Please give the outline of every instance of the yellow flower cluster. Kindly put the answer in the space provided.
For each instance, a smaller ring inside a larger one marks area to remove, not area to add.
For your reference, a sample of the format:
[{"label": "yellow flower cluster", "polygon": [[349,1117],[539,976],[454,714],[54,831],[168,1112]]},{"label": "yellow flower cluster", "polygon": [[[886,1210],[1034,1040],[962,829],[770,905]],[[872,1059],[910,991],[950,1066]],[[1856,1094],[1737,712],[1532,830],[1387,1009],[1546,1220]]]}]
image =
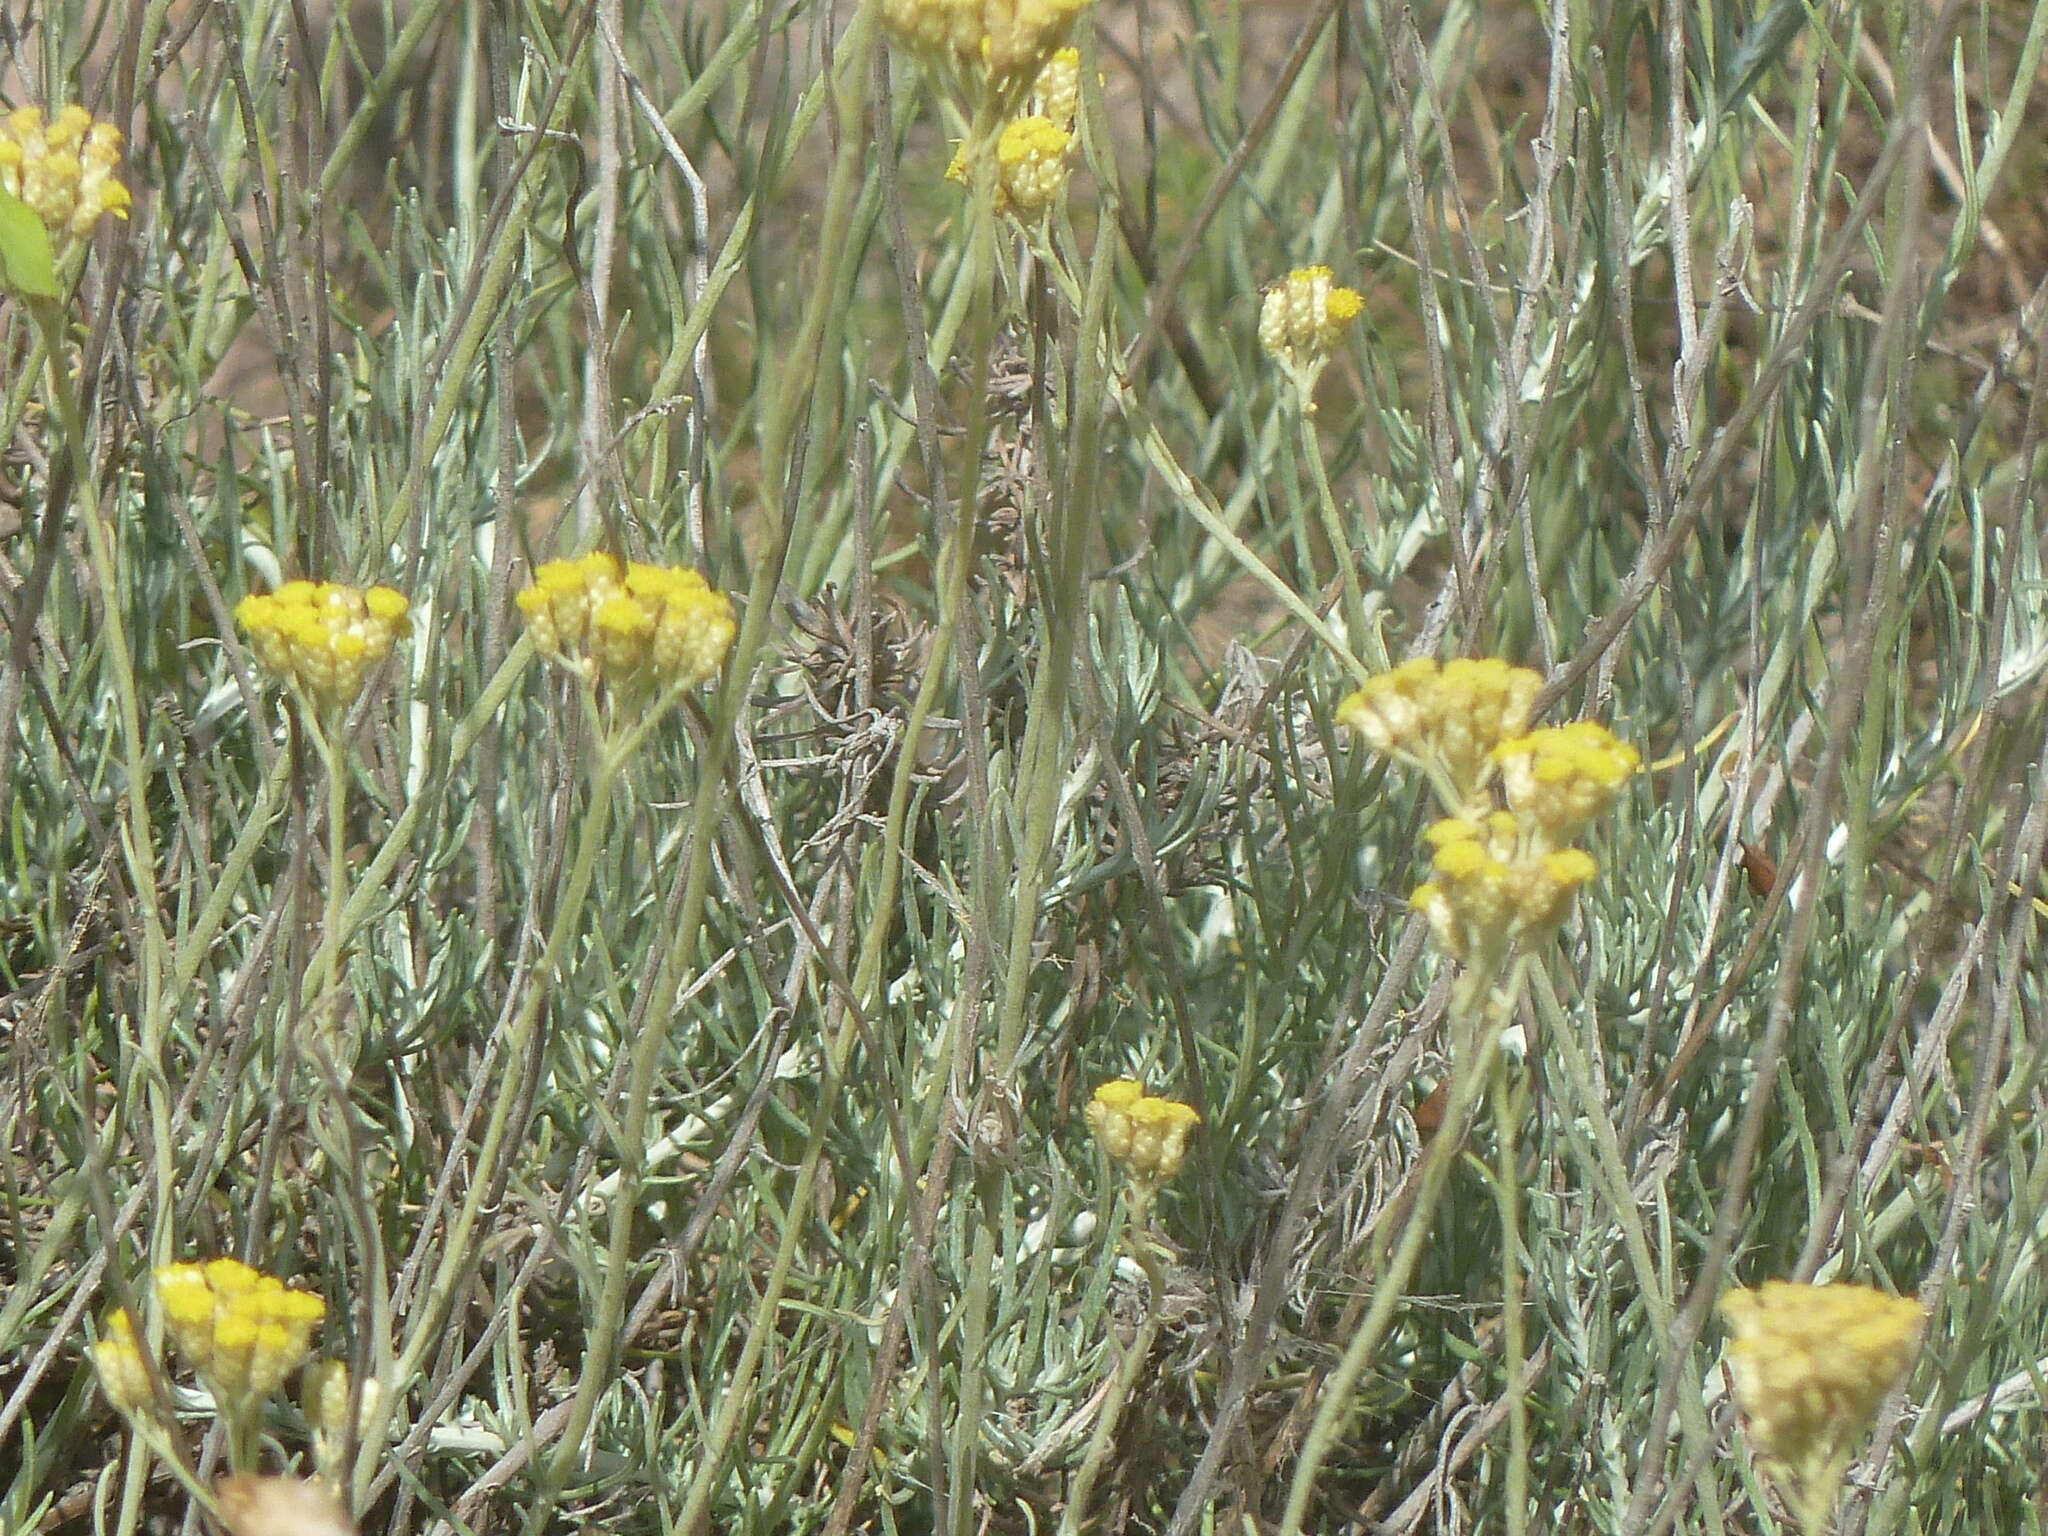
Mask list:
[{"label": "yellow flower cluster", "polygon": [[406,631],[409,605],[404,595],[382,585],[363,590],[334,583],[293,580],[282,585],[272,594],[250,594],[238,603],[234,614],[262,665],[301,688],[321,705],[345,707],[358,696],[371,669],[389,653],[395,640]]},{"label": "yellow flower cluster", "polygon": [[47,122],[41,109],[26,106],[0,117],[0,187],[27,206],[48,229],[59,265],[75,243],[87,239],[103,215],[126,219],[132,198],[114,174],[121,158],[122,134],[112,123],[96,122],[84,108],[71,104]]},{"label": "yellow flower cluster", "polygon": [[[1539,674],[1496,659],[1437,661],[1425,657],[1372,678],[1340,704],[1337,718],[1376,751],[1424,771],[1449,815],[1424,834],[1432,853],[1431,878],[1412,892],[1411,903],[1426,916],[1439,945],[1454,958],[1482,965],[1496,964],[1512,943],[1526,950],[1550,936],[1564,920],[1577,893],[1598,872],[1591,856],[1570,844],[1594,818],[1611,807],[1640,765],[1638,753],[1597,722],[1529,730],[1529,715],[1542,686]],[[1493,808],[1496,784],[1508,808]]]},{"label": "yellow flower cluster", "polygon": [[649,685],[698,686],[717,672],[737,630],[731,603],[692,569],[620,562],[607,553],[593,552],[578,559],[549,561],[535,569],[533,583],[515,597],[538,649],[586,675],[622,692]]},{"label": "yellow flower cluster", "polygon": [[310,1355],[313,1332],[325,1314],[325,1303],[318,1295],[286,1287],[280,1280],[233,1259],[223,1258],[203,1263],[180,1263],[160,1267],[155,1274],[156,1293],[172,1343],[223,1405],[231,1408],[270,1394]]},{"label": "yellow flower cluster", "polygon": [[1611,806],[1640,765],[1640,755],[1597,722],[1583,721],[1542,729],[1502,742],[1490,753],[1509,805],[1524,822],[1537,830],[1539,845],[1554,848],[1565,846]]},{"label": "yellow flower cluster", "polygon": [[1363,308],[1362,296],[1348,287],[1335,286],[1330,267],[1318,265],[1296,269],[1266,291],[1261,307],[1258,330],[1261,347],[1297,382],[1305,396],[1339,343],[1346,328],[1357,319]]},{"label": "yellow flower cluster", "polygon": [[1720,1299],[1719,1310],[1734,1335],[1726,1355],[1752,1444],[1772,1464],[1802,1524],[1813,1534],[1822,1531],[1844,1475],[1884,1398],[1900,1384],[1911,1365],[1926,1317],[1918,1302],[1858,1285],[1769,1282],[1755,1289],[1735,1289]]},{"label": "yellow flower cluster", "polygon": [[1183,1165],[1189,1134],[1201,1120],[1197,1111],[1185,1103],[1147,1095],[1139,1082],[1118,1079],[1097,1087],[1084,1114],[1091,1132],[1114,1164],[1122,1168],[1138,1189],[1147,1193],[1174,1176]]},{"label": "yellow flower cluster", "polygon": [[[995,212],[1013,214],[1026,221],[1037,218],[1055,203],[1066,186],[1079,96],[1079,52],[1070,47],[1058,50],[1037,77],[1028,114],[1008,121],[996,138]],[[971,181],[967,147],[960,147],[946,170],[947,179],[966,185]]]},{"label": "yellow flower cluster", "polygon": [[102,1338],[91,1347],[90,1354],[99,1382],[110,1403],[123,1414],[132,1414],[141,1410],[152,1401],[151,1381],[132,1318],[126,1310],[118,1310],[107,1318]]},{"label": "yellow flower cluster", "polygon": [[1414,890],[1410,903],[1425,915],[1440,946],[1456,959],[1466,960],[1511,941],[1527,948],[1554,933],[1566,917],[1579,889],[1598,872],[1593,857],[1576,847],[1547,852],[1529,848],[1524,825],[1514,814],[1502,810],[1477,821],[1455,817],[1434,823],[1423,836],[1433,850],[1432,879]]},{"label": "yellow flower cluster", "polygon": [[906,46],[924,55],[935,66],[952,69],[967,81],[983,76],[999,91],[1034,78],[1049,58],[1066,43],[1075,21],[1092,0],[883,0],[882,17],[885,26]]},{"label": "yellow flower cluster", "polygon": [[1462,810],[1475,801],[1486,777],[1491,752],[1527,730],[1530,710],[1543,684],[1539,673],[1495,659],[1456,659],[1440,665],[1434,658],[1417,658],[1370,679],[1339,705],[1338,722],[1358,733],[1373,751],[1427,771],[1455,796],[1447,809]]}]

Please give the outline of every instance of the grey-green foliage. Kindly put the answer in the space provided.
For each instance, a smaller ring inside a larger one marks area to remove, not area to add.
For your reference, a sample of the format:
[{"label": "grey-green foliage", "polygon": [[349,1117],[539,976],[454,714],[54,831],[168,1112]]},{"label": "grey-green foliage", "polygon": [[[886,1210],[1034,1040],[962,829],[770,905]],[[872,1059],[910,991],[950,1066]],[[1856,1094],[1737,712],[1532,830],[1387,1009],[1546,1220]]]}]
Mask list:
[{"label": "grey-green foliage", "polygon": [[[1341,6],[1290,82],[1282,65],[1322,7],[1103,7],[1073,191],[1050,225],[979,242],[968,194],[940,178],[959,123],[908,54],[874,42],[872,7],[501,6],[177,9],[67,0],[0,40],[9,101],[76,95],[130,127],[134,219],[103,243],[72,308],[65,369],[89,386],[91,498],[81,496],[18,306],[5,306],[0,953],[7,1134],[0,1163],[0,1526],[177,1514],[90,1385],[78,1346],[159,1260],[234,1251],[328,1295],[327,1347],[372,1367],[427,1310],[461,1210],[477,1218],[382,1451],[359,1468],[366,1532],[546,1517],[634,1530],[824,1531],[845,1479],[862,1529],[1026,1530],[1058,1519],[1104,1383],[1145,1304],[1079,1107],[1110,1076],[1201,1099],[1207,1130],[1159,1210],[1171,1251],[1162,1332],[1096,1495],[1105,1529],[1275,1521],[1319,1387],[1366,1303],[1375,1223],[1399,1220],[1423,1093],[1447,1077],[1440,960],[1398,963],[1427,795],[1337,730],[1348,670],[1299,620],[1321,608],[1355,654],[1505,654],[1554,671],[1557,717],[1609,718],[1651,763],[1593,842],[1603,870],[1521,1010],[1534,1530],[1768,1530],[1717,1376],[1714,1290],[1816,1269],[1927,1295],[1929,1350],[1845,1531],[2034,1531],[2043,1164],[2034,939],[2044,644],[2033,381],[2038,4]],[[1403,1309],[1317,1486],[1315,1528],[1508,1529],[1500,1348],[1492,1125],[1481,1119]],[[591,840],[578,833],[598,754],[569,683],[522,648],[509,596],[531,561],[595,542],[703,567],[758,623],[725,683],[655,727]],[[228,621],[237,597],[291,574],[394,583],[413,597],[414,632],[352,725],[343,1000],[312,985],[331,881],[319,759]],[[1367,295],[1367,316],[1322,382],[1312,431],[1366,595],[1367,633],[1348,630],[1297,412],[1253,338],[1260,287],[1317,260]],[[551,975],[540,956],[585,853],[591,893]],[[513,1094],[511,1152],[476,1185],[482,1125]],[[92,504],[120,556],[107,592],[83,536]],[[1237,1375],[1252,1385],[1240,1428],[1204,1457]],[[137,803],[158,851],[152,890],[135,872]],[[125,622],[133,696],[110,655],[109,602]],[[1776,888],[1744,876],[1742,842],[1778,861]],[[280,1455],[303,1449],[297,1412],[277,1410]]]}]

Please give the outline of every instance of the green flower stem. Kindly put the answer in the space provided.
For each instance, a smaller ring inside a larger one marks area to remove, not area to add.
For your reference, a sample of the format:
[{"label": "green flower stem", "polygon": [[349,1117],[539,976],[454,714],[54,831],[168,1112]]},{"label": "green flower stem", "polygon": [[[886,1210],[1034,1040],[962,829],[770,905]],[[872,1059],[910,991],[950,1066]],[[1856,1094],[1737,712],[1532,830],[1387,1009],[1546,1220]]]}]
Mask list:
[{"label": "green flower stem", "polygon": [[1508,1536],[1525,1536],[1528,1525],[1529,1422],[1525,1397],[1520,1389],[1522,1365],[1526,1356],[1525,1319],[1522,1306],[1518,1131],[1524,1104],[1515,1082],[1517,1071],[1504,1052],[1494,1051],[1492,1072],[1493,1114],[1497,1148],[1496,1198],[1502,1241],[1502,1329],[1509,1435],[1506,1488]]},{"label": "green flower stem", "polygon": [[140,1027],[137,1045],[142,1064],[157,1189],[157,1215],[150,1248],[153,1263],[169,1261],[176,1167],[171,1134],[172,1098],[162,1053],[171,1000],[165,985],[167,946],[157,886],[157,858],[148,806],[148,777],[138,689],[111,531],[106,524],[87,444],[84,414],[67,371],[66,324],[63,308],[53,300],[29,299],[26,306],[43,343],[46,400],[57,421],[73,466],[74,492],[81,509],[89,560],[103,599],[103,648],[113,663],[125,778],[124,850],[144,936],[140,972]]},{"label": "green flower stem", "polygon": [[1361,585],[1358,577],[1356,556],[1340,515],[1324,462],[1310,397],[1306,391],[1296,391],[1297,419],[1303,456],[1309,466],[1317,493],[1317,503],[1326,537],[1338,569],[1347,636],[1352,647],[1373,647],[1377,666],[1384,669],[1388,664],[1384,643],[1376,631],[1369,629]]},{"label": "green flower stem", "polygon": [[1150,1191],[1131,1186],[1125,1240],[1130,1251],[1145,1272],[1147,1283],[1146,1311],[1138,1329],[1120,1361],[1093,1428],[1084,1459],[1071,1484],[1057,1536],[1077,1536],[1084,1527],[1091,1494],[1110,1453],[1122,1411],[1150,1352],[1160,1324],[1165,1285],[1150,1221]]},{"label": "green flower stem", "polygon": [[[348,760],[344,736],[345,705],[325,711],[301,694],[302,717],[322,762],[326,779],[329,858],[320,949],[314,960],[319,988],[310,1014],[329,1061],[344,1038],[344,970],[342,958],[349,933],[352,888],[346,838]],[[358,1223],[364,1278],[361,1294],[368,1309],[367,1332],[381,1369],[389,1361],[392,1332],[391,1298],[375,1227],[366,1220]],[[339,1142],[320,1132],[315,1119],[316,1136],[346,1187],[361,1177],[351,1160],[346,1132],[351,1113],[345,1086],[357,1052],[351,1047],[335,1071],[315,1068],[316,1093],[331,1094],[335,1124],[345,1131]],[[245,1416],[253,1421],[261,1410],[252,1408]],[[254,1470],[253,1460],[236,1470]]]},{"label": "green flower stem", "polygon": [[[1023,816],[996,1042],[987,1089],[1001,1099],[1009,1090],[1026,1027],[1034,946],[1067,764],[1068,700],[1075,656],[1088,616],[1086,560],[1094,513],[1102,412],[1074,411],[1065,483],[1054,491],[1046,537],[1053,572],[1043,599],[1048,644],[1033,677],[1018,775]],[[950,1513],[952,1536],[967,1536],[972,1524],[975,1469],[981,1425],[991,1281],[1009,1184],[1001,1169],[990,1169],[977,1190],[979,1211],[962,1308],[960,1389],[949,1474],[955,1495]],[[1072,400],[1099,400],[1107,387],[1106,350],[1096,342],[1104,334],[1114,239],[1097,239],[1089,282],[1076,318],[1081,341]],[[988,201],[982,218],[993,229],[993,157],[983,155],[976,183],[977,201]],[[976,394],[976,415],[985,415],[984,388]]]},{"label": "green flower stem", "polygon": [[145,1480],[148,1458],[152,1455],[159,1460],[197,1508],[208,1516],[221,1528],[225,1528],[212,1492],[187,1463],[180,1447],[153,1412],[146,1409],[127,1417],[135,1449],[140,1453],[131,1464],[131,1472],[139,1472],[135,1479],[138,1498]]},{"label": "green flower stem", "polygon": [[[521,1095],[509,1091],[496,1093],[465,1198],[457,1210],[423,1301],[413,1309],[408,1337],[389,1369],[376,1372],[384,1387],[379,1399],[387,1405],[379,1432],[363,1436],[351,1477],[351,1502],[361,1503],[385,1441],[389,1418],[403,1399],[426,1354],[441,1343],[442,1330],[458,1289],[471,1273],[471,1250],[486,1196],[493,1185],[512,1110]],[[535,967],[526,1000],[507,1031],[501,1070],[515,1078],[547,1001],[564,967],[571,938],[578,933],[598,850],[603,846],[614,792],[625,761],[608,749],[602,753],[576,837],[574,860],[539,963]],[[382,1337],[373,1342],[380,1351],[386,1347]]]},{"label": "green flower stem", "polygon": [[1443,1123],[1424,1154],[1415,1198],[1390,1263],[1386,1261],[1387,1230],[1375,1232],[1372,1253],[1373,1295],[1367,1315],[1326,1385],[1294,1472],[1279,1536],[1298,1536],[1320,1469],[1354,1407],[1356,1384],[1383,1341],[1427,1242],[1449,1173],[1468,1134],[1479,1099],[1491,1080],[1491,1063],[1519,992],[1523,961],[1518,961],[1505,986],[1491,987],[1495,972],[1490,968],[1471,968],[1457,982],[1451,1005],[1455,1071]]},{"label": "green flower stem", "polygon": [[[448,765],[433,788],[423,790],[409,799],[372,855],[348,900],[343,915],[343,927],[351,931],[365,921],[373,904],[383,899],[386,888],[411,847],[413,834],[425,810],[440,803],[439,789],[446,786],[453,766],[466,761],[535,656],[531,636],[522,634],[473,705],[457,724],[450,739],[446,759]],[[316,979],[310,974],[304,980],[302,1003],[309,1004],[316,998]],[[195,954],[191,962],[196,968],[201,958]]]},{"label": "green flower stem", "polygon": [[345,837],[346,781],[341,745],[329,731],[327,722],[308,714],[309,729],[325,769],[329,842],[329,866],[325,899],[320,987],[321,1006],[331,1020],[339,1020],[341,968],[340,957],[345,938],[343,925],[348,889]]},{"label": "green flower stem", "polygon": [[[1358,683],[1366,681],[1375,671],[1360,661],[1346,641],[1358,636],[1340,637],[1310,603],[1256,553],[1232,527],[1210,491],[1182,465],[1151,416],[1141,393],[1112,368],[1103,379],[1138,447],[1182,508],[1195,518],[1244,573],[1265,588],[1275,600],[1324,645]],[[1082,303],[1070,271],[1063,262],[1048,264],[1070,303]],[[1108,357],[1114,350],[1106,336],[1083,355]],[[1371,632],[1374,647],[1385,665],[1384,644],[1376,630]]]},{"label": "green flower stem", "polygon": [[[801,329],[762,432],[761,463],[774,481],[762,499],[767,523],[693,806],[690,856],[675,940],[656,984],[672,992],[692,954],[709,890],[712,848],[723,806],[725,758],[770,621],[794,529],[784,501],[794,452],[818,388],[818,360],[837,352],[845,274],[858,245],[848,237],[871,144],[862,129],[879,0],[862,0],[843,35],[837,56],[846,60],[843,76],[821,86],[836,106],[840,136],[819,225],[818,247],[827,257],[810,294]],[[651,1027],[633,1046],[620,1132],[620,1181],[612,1204],[602,1292],[588,1329],[585,1358],[566,1427],[544,1471],[544,1494],[562,1486],[577,1464],[601,1394],[609,1387],[623,1326],[646,1126],[666,1031]],[[810,1134],[767,1286],[751,1318],[749,1333],[715,1413],[674,1529],[695,1536],[706,1530],[727,1453],[749,1413],[760,1359],[776,1331],[788,1274],[804,1232],[829,1124],[857,1032],[857,1020],[849,1014],[832,1039]],[[916,723],[902,745],[905,763],[916,755]],[[888,845],[898,846],[903,822],[896,820]]]}]

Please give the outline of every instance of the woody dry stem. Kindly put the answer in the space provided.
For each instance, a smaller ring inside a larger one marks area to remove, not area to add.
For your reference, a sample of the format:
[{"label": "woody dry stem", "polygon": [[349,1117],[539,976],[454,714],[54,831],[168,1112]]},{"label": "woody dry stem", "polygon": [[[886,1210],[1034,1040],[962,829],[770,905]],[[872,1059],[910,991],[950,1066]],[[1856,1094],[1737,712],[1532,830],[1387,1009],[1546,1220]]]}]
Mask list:
[{"label": "woody dry stem", "polygon": [[85,416],[69,375],[65,314],[55,301],[29,297],[25,304],[43,344],[45,396],[72,464],[74,493],[79,500],[89,559],[101,596],[104,650],[113,663],[124,777],[122,844],[142,933],[143,950],[139,972],[140,1029],[138,1042],[159,1199],[149,1252],[156,1263],[169,1259],[175,1166],[171,1133],[172,1099],[163,1056],[170,1000],[164,983],[167,945],[157,887],[157,856],[148,804],[148,776],[139,695],[112,532],[107,523],[88,446]]}]

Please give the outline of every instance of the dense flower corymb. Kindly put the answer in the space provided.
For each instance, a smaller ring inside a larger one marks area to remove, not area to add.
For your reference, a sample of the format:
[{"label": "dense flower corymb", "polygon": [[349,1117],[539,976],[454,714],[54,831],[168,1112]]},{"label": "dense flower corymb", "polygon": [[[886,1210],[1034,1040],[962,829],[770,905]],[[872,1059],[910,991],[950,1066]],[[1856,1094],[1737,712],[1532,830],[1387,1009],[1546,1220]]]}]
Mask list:
[{"label": "dense flower corymb", "polygon": [[[1034,218],[1052,205],[1065,187],[1068,171],[1066,156],[1073,135],[1044,116],[1031,115],[1008,122],[996,140],[997,171],[994,186],[994,211],[1013,213],[1024,219]],[[948,179],[964,184],[971,180],[965,148],[960,150],[945,171]]]},{"label": "dense flower corymb", "polygon": [[48,229],[59,265],[74,242],[88,239],[101,217],[126,218],[132,198],[114,173],[120,162],[122,134],[112,123],[96,122],[84,108],[71,104],[48,121],[37,107],[23,107],[0,117],[0,188],[22,202]]},{"label": "dense flower corymb", "polygon": [[1369,679],[1338,706],[1338,722],[1358,733],[1372,750],[1440,775],[1460,808],[1477,794],[1490,772],[1490,754],[1505,741],[1527,732],[1530,711],[1543,684],[1540,674],[1495,658],[1454,660],[1440,664],[1432,658],[1417,658]]},{"label": "dense flower corymb", "polygon": [[1497,745],[1489,756],[1498,766],[1508,803],[1517,813],[1539,829],[1549,847],[1566,845],[1588,824],[1610,807],[1642,763],[1638,752],[1595,721],[1578,721],[1563,726],[1540,729]]},{"label": "dense flower corymb", "polygon": [[1432,878],[1413,891],[1410,904],[1425,915],[1440,946],[1457,960],[1495,954],[1511,940],[1527,947],[1555,932],[1565,919],[1578,892],[1598,871],[1592,856],[1577,848],[1548,852],[1529,847],[1525,827],[1512,812],[1496,812],[1478,821],[1458,817],[1439,821],[1427,830],[1423,839],[1433,849]]},{"label": "dense flower corymb", "polygon": [[1066,42],[1077,17],[1093,0],[884,0],[881,19],[897,39],[942,68],[950,68],[971,79],[983,73],[999,90],[1029,81]]},{"label": "dense flower corymb", "polygon": [[1771,1463],[1802,1522],[1811,1533],[1822,1531],[1842,1478],[1883,1399],[1900,1384],[1913,1359],[1926,1317],[1918,1302],[1862,1286],[1768,1282],[1755,1289],[1737,1289],[1720,1298],[1719,1309],[1733,1335],[1726,1356],[1752,1445]]},{"label": "dense flower corymb", "polygon": [[337,583],[288,581],[271,594],[251,594],[236,605],[235,614],[261,664],[301,687],[319,703],[346,706],[360,693],[371,669],[389,653],[394,642],[407,628],[408,599],[392,589],[376,585],[364,591]]},{"label": "dense flower corymb", "polygon": [[313,1332],[325,1314],[325,1303],[318,1295],[286,1287],[280,1280],[233,1259],[222,1258],[203,1263],[180,1263],[160,1267],[155,1274],[157,1296],[172,1343],[222,1403],[240,1404],[270,1394],[310,1355]]},{"label": "dense flower corymb", "polygon": [[1262,348],[1307,391],[1339,343],[1345,330],[1362,313],[1363,299],[1355,290],[1335,285],[1330,267],[1318,265],[1296,269],[1267,290],[1261,306],[1258,333]]},{"label": "dense flower corymb", "polygon": [[1598,872],[1592,856],[1570,842],[1613,804],[1641,765],[1638,752],[1595,721],[1531,731],[1530,716],[1543,685],[1539,673],[1492,658],[1439,662],[1419,657],[1371,678],[1341,702],[1336,717],[1372,750],[1425,771],[1439,803],[1451,814],[1424,833],[1431,855],[1431,876],[1412,891],[1411,905],[1426,917],[1439,947],[1453,958],[1484,969],[1500,963],[1514,946],[1525,955],[1561,927],[1579,892]]},{"label": "dense flower corymb", "polygon": [[722,663],[737,631],[731,602],[691,569],[621,562],[601,551],[577,559],[548,561],[535,570],[533,583],[515,597],[537,648],[619,691],[657,683],[692,688],[710,679]]},{"label": "dense flower corymb", "polygon": [[1077,48],[1069,46],[1057,50],[1049,59],[1033,84],[1029,106],[1032,113],[1042,117],[1071,135],[1077,122],[1080,93],[1080,54]]},{"label": "dense flower corymb", "polygon": [[1187,1104],[1146,1094],[1139,1083],[1129,1080],[1116,1080],[1097,1087],[1084,1114],[1091,1132],[1107,1154],[1141,1190],[1150,1190],[1174,1176],[1183,1164],[1189,1135],[1201,1119],[1196,1110]]}]

